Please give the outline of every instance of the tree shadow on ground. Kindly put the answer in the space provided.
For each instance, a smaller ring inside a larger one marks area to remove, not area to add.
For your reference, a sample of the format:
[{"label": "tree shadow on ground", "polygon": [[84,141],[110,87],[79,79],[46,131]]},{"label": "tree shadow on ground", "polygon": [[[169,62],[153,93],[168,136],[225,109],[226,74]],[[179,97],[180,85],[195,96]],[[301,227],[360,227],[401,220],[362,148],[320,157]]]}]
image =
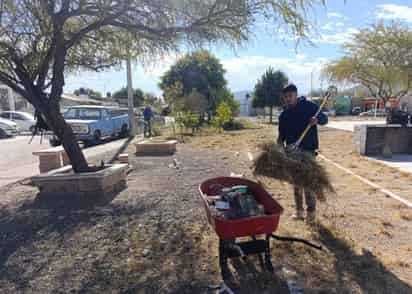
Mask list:
[{"label": "tree shadow on ground", "polygon": [[346,289],[346,282],[341,278],[346,275],[350,275],[351,279],[355,280],[362,290],[362,293],[387,294],[391,293],[402,294],[412,293],[412,288],[407,284],[401,280],[385,267],[370,251],[363,249],[361,253],[357,253],[346,241],[336,237],[336,236],[330,229],[323,225],[319,225],[318,229],[320,239],[325,247],[335,255],[335,262],[334,266],[336,271],[337,281],[337,288],[342,289]]},{"label": "tree shadow on ground", "polygon": [[[216,288],[221,282],[220,270],[218,266],[218,257],[213,255],[211,251],[205,251],[205,244],[201,244],[207,234],[197,237],[191,233],[190,226],[177,223],[171,234],[177,236],[169,240],[167,245],[154,245],[151,249],[153,255],[145,257],[144,268],[140,265],[130,272],[139,273],[135,279],[127,278],[129,282],[119,285],[120,293],[174,293],[178,294],[207,293],[216,293]],[[289,293],[287,283],[276,274],[263,270],[255,256],[248,256],[246,260],[235,258],[230,260],[231,276],[227,283],[236,294],[273,293]],[[97,274],[85,285],[82,291],[87,291],[97,285],[102,285],[102,274]],[[99,288],[100,292],[108,289]],[[218,247],[218,241],[214,246]]]},{"label": "tree shadow on ground", "polygon": [[117,160],[118,156],[126,151],[130,144],[134,139],[135,138],[129,137],[116,152],[109,160],[109,161],[107,162],[112,163]]},{"label": "tree shadow on ground", "polygon": [[[0,285],[12,285],[13,289],[19,289],[24,292],[32,287],[31,282],[39,276],[58,258],[54,254],[72,250],[66,242],[80,231],[85,231],[102,222],[105,217],[109,220],[104,225],[109,227],[101,232],[101,239],[107,239],[109,235],[115,239],[119,232],[111,230],[113,220],[120,216],[127,218],[131,216],[139,215],[154,208],[157,203],[150,205],[146,203],[138,203],[132,206],[117,206],[111,203],[117,194],[113,194],[107,197],[77,197],[73,195],[58,197],[38,194],[34,200],[28,200],[15,211],[11,213],[5,210],[0,210]],[[56,286],[56,292],[63,283],[66,275],[62,272],[62,276],[49,287]],[[87,254],[91,253],[91,249],[85,248],[83,258],[87,260]],[[39,245],[42,251],[39,252]],[[68,270],[77,270],[73,268]]]}]

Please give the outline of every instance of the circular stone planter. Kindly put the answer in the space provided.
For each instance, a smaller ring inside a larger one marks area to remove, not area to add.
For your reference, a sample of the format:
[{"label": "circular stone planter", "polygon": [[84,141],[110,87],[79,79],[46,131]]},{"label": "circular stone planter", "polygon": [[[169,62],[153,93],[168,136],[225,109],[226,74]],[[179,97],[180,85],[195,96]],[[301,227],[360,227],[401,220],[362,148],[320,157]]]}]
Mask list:
[{"label": "circular stone planter", "polygon": [[137,143],[135,143],[136,149],[136,155],[172,155],[176,152],[176,148],[177,142],[176,140],[145,140]]},{"label": "circular stone planter", "polygon": [[73,173],[71,166],[68,166],[32,177],[32,181],[35,186],[39,188],[40,194],[57,195],[75,194],[81,196],[104,196],[116,193],[126,188],[126,180],[128,165],[126,164],[114,164],[112,165],[107,165],[102,169],[95,172],[80,173],[80,174]]}]

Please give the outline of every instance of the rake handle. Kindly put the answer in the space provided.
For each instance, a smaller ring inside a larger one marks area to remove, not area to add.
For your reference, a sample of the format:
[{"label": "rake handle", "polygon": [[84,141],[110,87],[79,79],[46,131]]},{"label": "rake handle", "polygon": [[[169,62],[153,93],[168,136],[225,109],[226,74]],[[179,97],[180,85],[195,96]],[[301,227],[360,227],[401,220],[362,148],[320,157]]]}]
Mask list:
[{"label": "rake handle", "polygon": [[[309,131],[312,127],[313,126],[309,124],[305,129],[302,134],[301,134],[299,138],[294,144],[295,147],[298,147],[301,143]],[[313,117],[317,117],[320,113],[322,109],[326,103],[329,98],[331,94],[329,93],[327,93],[319,107],[318,111],[317,111]]]}]

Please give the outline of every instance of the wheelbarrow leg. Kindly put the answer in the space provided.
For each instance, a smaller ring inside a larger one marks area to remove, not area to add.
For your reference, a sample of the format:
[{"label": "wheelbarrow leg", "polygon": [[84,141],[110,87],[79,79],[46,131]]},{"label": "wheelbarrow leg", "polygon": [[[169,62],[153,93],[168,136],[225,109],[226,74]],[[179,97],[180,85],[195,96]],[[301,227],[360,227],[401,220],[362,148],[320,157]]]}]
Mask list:
[{"label": "wheelbarrow leg", "polygon": [[266,235],[266,239],[265,254],[265,262],[266,268],[269,272],[273,272],[274,270],[273,265],[271,260],[270,245],[270,236],[268,235]]},{"label": "wheelbarrow leg", "polygon": [[[259,262],[262,269],[263,270],[265,270],[265,265],[262,253],[259,253],[258,256]],[[257,239],[255,235],[251,236],[253,241],[256,241]]]},{"label": "wheelbarrow leg", "polygon": [[223,281],[225,281],[229,278],[228,259],[226,253],[226,247],[227,247],[224,240],[220,239],[219,242],[219,263],[221,271],[221,273]]}]

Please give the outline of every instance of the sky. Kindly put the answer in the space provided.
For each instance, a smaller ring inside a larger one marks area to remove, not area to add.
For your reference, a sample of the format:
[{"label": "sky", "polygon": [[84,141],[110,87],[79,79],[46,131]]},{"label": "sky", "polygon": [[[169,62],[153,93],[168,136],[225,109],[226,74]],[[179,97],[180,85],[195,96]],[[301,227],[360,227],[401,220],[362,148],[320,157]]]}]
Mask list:
[{"label": "sky", "polygon": [[[387,1],[343,0],[328,0],[326,6],[321,6],[314,8],[312,20],[317,29],[310,38],[315,45],[303,44],[298,45],[287,35],[281,32],[274,34],[270,28],[261,23],[254,33],[252,40],[236,50],[222,46],[209,48],[220,60],[225,69],[229,88],[234,92],[246,90],[252,90],[256,82],[269,66],[283,71],[289,76],[289,81],[297,85],[301,94],[309,92],[311,88],[311,80],[314,89],[321,87],[327,88],[327,81],[321,78],[320,73],[323,64],[343,55],[342,44],[350,39],[352,34],[356,33],[358,29],[362,28],[381,20],[386,22],[395,21],[400,21],[412,27],[412,0]],[[66,79],[65,93],[70,93],[80,87],[85,87],[100,91],[102,93],[113,92],[126,85],[126,71],[124,67],[98,73],[88,72],[81,72],[69,75]],[[143,91],[161,95],[161,91],[158,87],[159,78],[176,60],[179,56],[173,55],[157,61],[155,64],[143,66],[136,61],[133,65],[133,87],[142,89]]]}]

